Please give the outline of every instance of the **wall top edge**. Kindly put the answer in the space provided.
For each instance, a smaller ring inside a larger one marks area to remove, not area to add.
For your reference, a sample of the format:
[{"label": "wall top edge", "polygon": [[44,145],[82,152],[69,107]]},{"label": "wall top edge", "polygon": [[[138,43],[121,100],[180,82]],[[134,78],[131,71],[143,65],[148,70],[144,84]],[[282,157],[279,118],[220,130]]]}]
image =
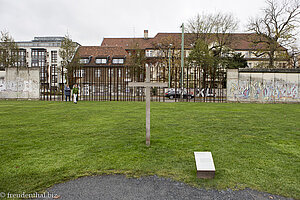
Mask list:
[{"label": "wall top edge", "polygon": [[245,72],[260,73],[300,73],[300,69],[250,69],[248,68],[246,69],[242,68],[244,69],[239,69],[239,72]]}]

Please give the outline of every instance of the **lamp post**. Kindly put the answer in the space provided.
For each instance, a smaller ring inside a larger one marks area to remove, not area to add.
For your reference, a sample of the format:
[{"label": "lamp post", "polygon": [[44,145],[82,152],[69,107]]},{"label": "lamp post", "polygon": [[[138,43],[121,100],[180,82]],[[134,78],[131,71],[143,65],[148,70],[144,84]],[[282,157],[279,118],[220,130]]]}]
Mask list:
[{"label": "lamp post", "polygon": [[171,81],[170,80],[171,76],[171,72],[170,74],[171,70],[171,50],[172,44],[170,44],[169,47],[169,53],[168,51],[169,57],[169,71],[168,75],[169,79],[168,77],[169,83],[169,85],[168,85],[170,89],[171,85]]},{"label": "lamp post", "polygon": [[183,72],[184,66],[184,24],[183,22],[181,26],[182,30],[182,35],[181,50],[181,97],[183,100],[183,74],[184,70]]}]

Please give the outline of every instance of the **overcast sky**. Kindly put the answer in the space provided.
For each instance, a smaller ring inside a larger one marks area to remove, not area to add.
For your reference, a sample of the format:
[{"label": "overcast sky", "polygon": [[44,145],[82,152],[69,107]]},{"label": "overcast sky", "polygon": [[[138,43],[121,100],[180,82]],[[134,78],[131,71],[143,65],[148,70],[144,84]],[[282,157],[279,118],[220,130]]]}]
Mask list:
[{"label": "overcast sky", "polygon": [[159,32],[179,32],[181,23],[185,22],[192,17],[199,13],[212,13],[219,12],[232,13],[239,21],[239,32],[245,32],[245,25],[248,21],[250,17],[258,15],[260,10],[265,4],[265,0],[252,0],[248,1],[242,0],[211,0],[207,1],[201,0],[152,0],[148,1],[142,0],[0,0],[0,30],[6,30],[14,37],[15,41],[25,41],[32,40],[34,36],[63,36],[68,32],[73,40],[78,42],[82,45],[100,45],[102,41],[103,37],[143,37],[143,29],[148,29],[150,37],[154,36]]}]

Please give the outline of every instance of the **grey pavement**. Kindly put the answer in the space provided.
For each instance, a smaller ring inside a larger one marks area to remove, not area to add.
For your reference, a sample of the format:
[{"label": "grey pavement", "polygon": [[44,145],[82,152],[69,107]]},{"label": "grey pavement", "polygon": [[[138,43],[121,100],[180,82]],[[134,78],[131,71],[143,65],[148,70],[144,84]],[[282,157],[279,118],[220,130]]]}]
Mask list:
[{"label": "grey pavement", "polygon": [[208,190],[195,188],[183,183],[174,181],[170,179],[163,178],[156,176],[152,176],[137,178],[127,178],[123,175],[106,175],[102,176],[95,176],[83,177],[78,179],[55,185],[46,191],[50,193],[59,195],[57,199],[66,200],[112,200],[164,200],[172,199],[189,200],[199,199],[208,200],[252,200],[265,200],[270,199],[279,200],[286,200],[287,198],[256,191],[249,189],[234,191],[230,189],[226,190]]}]

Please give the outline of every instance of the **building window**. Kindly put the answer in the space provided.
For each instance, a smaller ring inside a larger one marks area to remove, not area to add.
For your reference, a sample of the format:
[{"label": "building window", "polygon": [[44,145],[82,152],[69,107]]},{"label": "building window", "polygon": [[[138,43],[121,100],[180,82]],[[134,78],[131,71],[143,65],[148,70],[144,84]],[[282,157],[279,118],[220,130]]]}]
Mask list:
[{"label": "building window", "polygon": [[19,49],[18,51],[14,51],[12,52],[12,56],[18,56],[16,57],[17,59],[15,63],[14,61],[14,66],[25,67],[26,65],[26,50],[24,49]]},{"label": "building window", "polygon": [[45,67],[46,65],[46,50],[44,49],[32,49],[32,54],[31,59],[32,57],[32,64],[31,62],[32,67]]},{"label": "building window", "polygon": [[108,72],[108,76],[113,76],[114,74],[114,69],[109,69]]},{"label": "building window", "polygon": [[276,65],[281,68],[285,68],[286,67],[286,63],[284,62],[280,62]]},{"label": "building window", "polygon": [[96,58],[95,63],[98,64],[106,64],[107,63],[107,59],[105,58]]},{"label": "building window", "polygon": [[40,74],[40,81],[43,82],[47,82],[48,73],[46,68],[44,67],[39,68],[41,69]]},{"label": "building window", "polygon": [[251,51],[247,51],[245,54],[245,58],[251,58],[252,56],[252,52]]},{"label": "building window", "polygon": [[80,60],[80,64],[88,64],[89,62],[89,58],[81,58]]},{"label": "building window", "polygon": [[101,78],[101,69],[96,69],[95,72],[95,77],[99,78],[100,76]]},{"label": "building window", "polygon": [[85,70],[83,69],[79,70],[76,70],[74,73],[75,78],[80,78],[85,76]]},{"label": "building window", "polygon": [[53,83],[57,83],[58,79],[57,66],[57,64],[52,64],[51,67],[51,82]]},{"label": "building window", "polygon": [[165,57],[165,54],[163,50],[159,50],[158,52],[158,56],[161,57]]},{"label": "building window", "polygon": [[[0,71],[3,71],[4,69],[4,62],[0,62]],[[0,50],[0,57],[4,57],[4,51],[2,50]]]},{"label": "building window", "polygon": [[125,71],[125,76],[126,78],[130,78],[131,76],[130,75],[130,71],[128,70]]},{"label": "building window", "polygon": [[20,49],[19,52],[19,66],[24,67],[26,66],[26,49]]},{"label": "building window", "polygon": [[57,51],[51,51],[51,62],[53,63],[57,63]]},{"label": "building window", "polygon": [[153,57],[154,50],[146,50],[146,57]]},{"label": "building window", "polygon": [[163,72],[161,71],[158,72],[158,77],[159,79],[163,78]]},{"label": "building window", "polygon": [[52,83],[57,83],[58,77],[57,79],[57,74],[55,74],[51,76],[52,78],[51,79]]},{"label": "building window", "polygon": [[114,58],[112,61],[113,64],[123,64],[124,63],[124,59],[122,58],[120,59]]}]

